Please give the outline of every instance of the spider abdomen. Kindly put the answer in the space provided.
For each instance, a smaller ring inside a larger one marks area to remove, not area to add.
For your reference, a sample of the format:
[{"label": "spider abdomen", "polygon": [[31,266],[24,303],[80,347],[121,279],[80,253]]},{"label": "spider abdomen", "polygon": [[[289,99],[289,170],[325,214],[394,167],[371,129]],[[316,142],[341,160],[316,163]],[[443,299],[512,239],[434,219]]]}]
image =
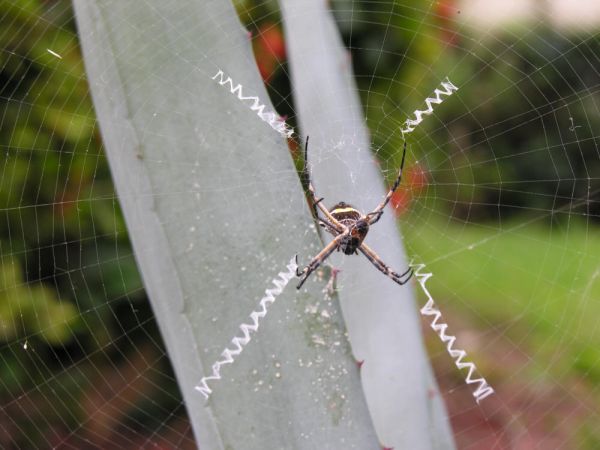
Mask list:
[{"label": "spider abdomen", "polygon": [[360,212],[356,209],[350,205],[343,202],[338,202],[330,211],[332,216],[341,223],[346,226],[349,227],[358,221],[362,216]]},{"label": "spider abdomen", "polygon": [[331,215],[339,222],[345,226],[350,230],[349,235],[341,239],[339,248],[344,254],[349,255],[357,253],[357,250],[368,233],[369,227],[368,220],[356,209],[350,205],[343,202],[338,202],[330,211]]}]

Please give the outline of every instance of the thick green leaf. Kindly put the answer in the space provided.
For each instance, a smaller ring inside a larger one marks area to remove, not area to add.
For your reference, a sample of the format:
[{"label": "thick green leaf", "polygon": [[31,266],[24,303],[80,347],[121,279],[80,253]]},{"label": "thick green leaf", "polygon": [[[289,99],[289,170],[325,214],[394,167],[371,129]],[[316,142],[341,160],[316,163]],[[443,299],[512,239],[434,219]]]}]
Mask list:
[{"label": "thick green leaf", "polygon": [[[400,449],[430,449],[453,448],[452,435],[440,395],[430,395],[438,391],[423,345],[412,285],[399,286],[380,272],[364,257],[333,256],[333,264],[342,269],[339,279],[341,304],[353,351],[358,360],[364,361],[361,372],[364,391],[379,439],[385,446]],[[372,211],[383,199],[386,192],[382,185],[380,171],[370,150],[370,139],[352,73],[350,57],[342,42],[326,3],[320,0],[282,0],[288,53],[297,110],[302,133],[310,136],[309,160],[317,193],[329,208],[342,199],[364,212]],[[388,265],[402,273],[408,264],[393,216],[389,210],[369,232],[366,242]]]},{"label": "thick green leaf", "polygon": [[253,339],[235,363],[222,368],[223,379],[210,383],[214,391],[208,403],[194,388],[221,353],[257,305],[271,281],[295,253],[314,255],[320,247],[285,140],[225,88],[211,78],[220,70],[243,85],[244,95],[257,95],[271,109],[245,33],[229,1],[198,1],[152,0],[143,2],[75,0],[76,15],[94,102],[112,172],[138,262],[201,449],[302,449],[379,448],[360,386],[358,370],[345,339],[345,331],[337,303],[323,298],[322,283],[310,282],[311,293],[296,294],[294,279],[277,300]]}]

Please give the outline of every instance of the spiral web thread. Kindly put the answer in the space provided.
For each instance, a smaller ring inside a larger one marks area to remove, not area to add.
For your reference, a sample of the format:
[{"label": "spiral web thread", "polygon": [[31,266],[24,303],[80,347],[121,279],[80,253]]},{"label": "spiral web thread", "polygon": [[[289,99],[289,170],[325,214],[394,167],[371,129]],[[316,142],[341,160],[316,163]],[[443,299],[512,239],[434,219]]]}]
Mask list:
[{"label": "spiral web thread", "polygon": [[477,389],[472,393],[477,403],[494,393],[494,390],[483,377],[479,378],[472,378],[477,370],[473,362],[464,362],[463,359],[467,356],[466,351],[453,348],[457,337],[446,334],[447,324],[441,322],[441,314],[426,286],[427,280],[432,277],[432,273],[422,273],[421,270],[425,269],[425,264],[414,265],[415,269],[415,276],[428,299],[427,303],[420,309],[420,313],[424,316],[433,316],[430,326],[436,332],[443,343],[445,343],[447,350],[451,357],[455,360],[455,364],[459,370],[468,368],[468,373],[465,380],[466,384],[478,384]]},{"label": "spiral web thread", "polygon": [[257,331],[260,325],[259,321],[267,315],[268,305],[274,302],[277,296],[279,296],[292,278],[296,276],[297,263],[294,256],[287,265],[287,272],[279,272],[278,277],[271,281],[276,287],[266,289],[265,294],[259,303],[261,308],[250,313],[251,323],[243,323],[239,327],[243,334],[241,337],[237,336],[232,339],[232,347],[224,349],[219,360],[212,365],[212,375],[203,377],[195,388],[198,392],[199,391],[207,400],[213,390],[208,386],[208,382],[212,380],[221,380],[220,370],[223,365],[233,363],[236,357],[241,354],[244,348],[251,341],[251,334]]},{"label": "spiral web thread", "polygon": [[260,99],[256,96],[244,97],[242,91],[243,87],[240,83],[234,86],[232,79],[228,76],[225,80],[225,73],[220,69],[211,79],[216,80],[222,86],[229,84],[229,89],[232,94],[236,95],[239,100],[248,104],[247,100],[254,101],[250,106],[251,110],[256,112],[259,118],[267,123],[276,131],[286,138],[290,138],[294,133],[293,129],[287,125],[285,121],[278,115],[271,111],[265,112],[265,105],[261,103]]},{"label": "spiral web thread", "polygon": [[423,116],[432,114],[433,110],[433,104],[440,104],[444,101],[441,97],[441,95],[450,96],[459,89],[447,78],[441,83],[443,90],[436,88],[434,92],[435,97],[430,97],[426,98],[425,102],[427,106],[427,110],[415,110],[414,113],[416,119],[407,119],[404,124],[404,127],[400,129],[403,134],[412,132],[423,120]]}]

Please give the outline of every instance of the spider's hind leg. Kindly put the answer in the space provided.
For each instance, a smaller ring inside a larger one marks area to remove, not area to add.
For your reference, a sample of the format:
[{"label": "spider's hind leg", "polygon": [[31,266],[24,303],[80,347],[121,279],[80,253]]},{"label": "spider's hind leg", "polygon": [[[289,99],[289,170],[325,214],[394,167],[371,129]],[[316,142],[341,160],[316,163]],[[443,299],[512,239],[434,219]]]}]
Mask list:
[{"label": "spider's hind leg", "polygon": [[395,272],[380,259],[378,255],[365,244],[364,243],[358,248],[376,268],[395,282],[400,285],[404,285],[411,279],[414,273],[413,269],[414,268],[410,267],[405,271],[401,274]]},{"label": "spider's hind leg", "polygon": [[296,276],[300,277],[303,273],[303,271],[300,271],[299,268],[298,260],[298,256],[296,253],[295,257],[296,269]]},{"label": "spider's hind leg", "polygon": [[346,234],[340,234],[321,250],[321,252],[315,256],[311,262],[300,272],[297,267],[296,272],[297,276],[302,278],[297,286],[297,289],[300,289],[309,276],[330,256],[332,252],[338,248],[341,240]]}]

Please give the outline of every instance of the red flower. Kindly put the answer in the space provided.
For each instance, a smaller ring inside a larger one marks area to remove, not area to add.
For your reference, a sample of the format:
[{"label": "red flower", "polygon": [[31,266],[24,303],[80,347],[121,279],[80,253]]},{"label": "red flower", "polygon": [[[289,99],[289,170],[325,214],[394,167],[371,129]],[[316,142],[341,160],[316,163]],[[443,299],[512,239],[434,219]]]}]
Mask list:
[{"label": "red flower", "polygon": [[258,67],[262,77],[265,82],[269,80],[286,57],[285,43],[280,26],[270,23],[265,23],[259,28],[257,33],[253,40],[253,47]]},{"label": "red flower", "polygon": [[427,174],[419,163],[405,169],[405,174],[401,185],[391,197],[390,202],[399,217],[408,210],[413,197],[421,191],[428,183]]}]

